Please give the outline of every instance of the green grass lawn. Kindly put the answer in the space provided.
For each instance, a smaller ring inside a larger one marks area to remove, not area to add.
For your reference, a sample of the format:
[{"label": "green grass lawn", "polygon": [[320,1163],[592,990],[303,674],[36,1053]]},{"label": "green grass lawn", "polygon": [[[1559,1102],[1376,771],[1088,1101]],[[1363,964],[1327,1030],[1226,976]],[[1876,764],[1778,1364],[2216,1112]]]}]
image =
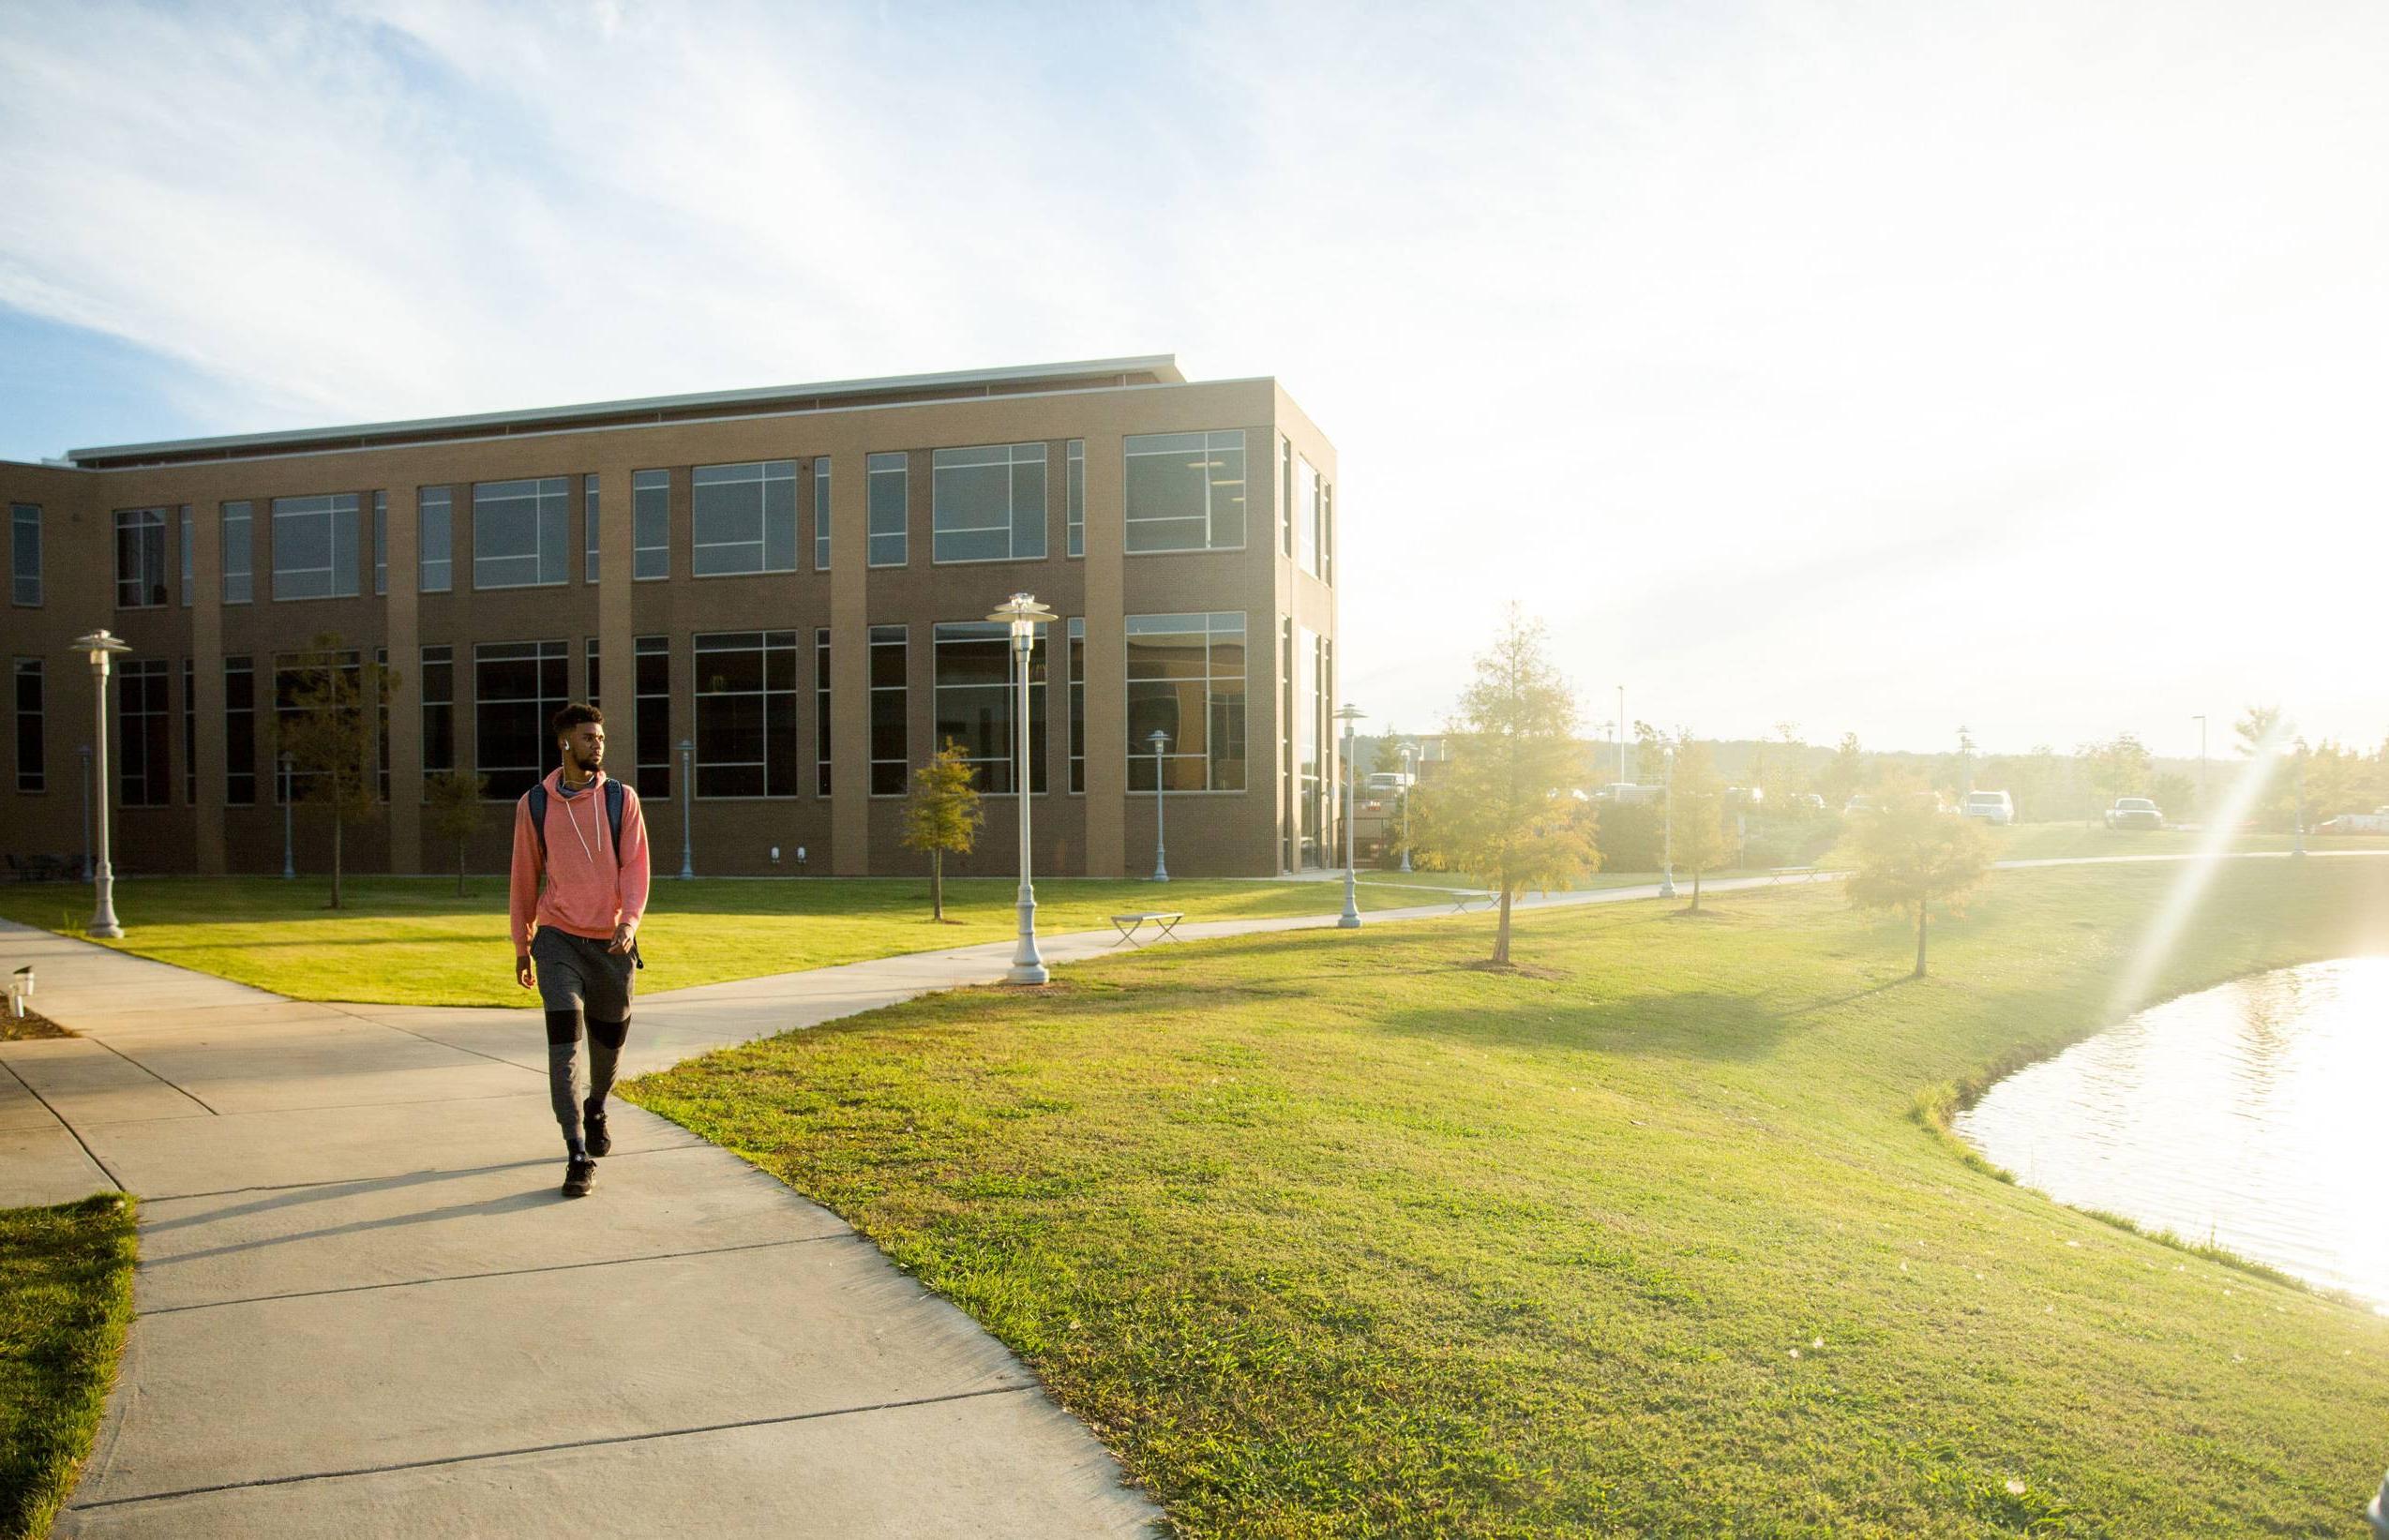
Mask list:
[{"label": "green grass lawn", "polygon": [[[2187,854],[2197,849],[2203,836],[2197,830],[2110,830],[2102,825],[2087,826],[2078,822],[2024,823],[1992,832],[2000,839],[2000,860],[2036,860],[2147,854]],[[2389,849],[2389,837],[2366,835],[2340,837],[2309,836],[2308,848],[2318,851],[2344,849]],[[2235,837],[2228,848],[2236,851],[2288,851],[2292,842],[2288,834],[2246,833]]]},{"label": "green grass lawn", "polygon": [[[1934,977],[1912,982],[1905,928],[1851,913],[1835,889],[1720,894],[1705,920],[1651,902],[1523,916],[1514,974],[1479,968],[1491,934],[1481,919],[1168,947],[1070,970],[1047,992],[963,991],[714,1054],[632,1084],[633,1099],[739,1152],[835,1210],[1021,1353],[1195,1536],[2346,1534],[2389,1457],[2389,1319],[2070,1212],[1977,1168],[1919,1112],[1982,1067],[2052,1047],[2098,1026],[2119,963],[2176,871],[2131,865],[2002,873],[1936,942]],[[2262,967],[2389,947],[2389,861],[2230,866],[2162,975],[2170,994]]]},{"label": "green grass lawn", "polygon": [[132,1309],[131,1282],[135,1255],[133,1200],[109,1193],[57,1206],[0,1210],[0,1540],[38,1540],[69,1490],[103,1412]]},{"label": "green grass lawn", "polygon": [[[514,984],[503,880],[471,878],[460,901],[452,877],[349,877],[343,910],[327,910],[328,880],[243,876],[118,880],[114,904],[128,935],[106,945],[302,999],[432,1005],[536,1007],[539,996]],[[641,935],[641,994],[902,953],[1007,939],[1015,933],[1014,882],[1000,878],[949,879],[946,925],[930,920],[925,879],[656,880]],[[1041,934],[1109,929],[1106,916],[1134,909],[1181,908],[1192,920],[1331,914],[1342,908],[1341,886],[1313,882],[1176,880],[1168,883],[1058,879],[1037,883]],[[91,905],[87,887],[45,884],[0,886],[0,918],[80,936]],[[1435,896],[1372,887],[1358,891],[1364,910],[1434,903]]]}]

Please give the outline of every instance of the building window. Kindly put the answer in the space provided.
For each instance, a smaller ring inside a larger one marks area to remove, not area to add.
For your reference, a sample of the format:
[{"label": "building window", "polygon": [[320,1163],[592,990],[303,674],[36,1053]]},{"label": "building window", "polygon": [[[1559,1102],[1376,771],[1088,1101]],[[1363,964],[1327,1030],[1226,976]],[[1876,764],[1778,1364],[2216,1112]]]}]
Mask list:
[{"label": "building window", "polygon": [[373,592],[377,597],[387,593],[387,491],[378,490],[374,493],[372,508],[373,574]]},{"label": "building window", "polygon": [[796,563],[795,462],[789,459],[732,465],[699,466],[692,470],[692,573],[699,576],[794,571]]},{"label": "building window", "polygon": [[1083,558],[1085,524],[1085,443],[1083,440],[1068,441],[1066,451],[1066,554],[1073,558]]},{"label": "building window", "polygon": [[1294,747],[1300,800],[1299,817],[1299,855],[1303,867],[1319,864],[1322,853],[1323,821],[1322,797],[1324,783],[1320,748],[1325,715],[1321,676],[1321,637],[1305,627],[1298,627],[1295,653]]},{"label": "building window", "polygon": [[376,725],[376,796],[384,804],[389,800],[391,751],[390,735],[390,698],[396,682],[388,667],[388,650],[379,647],[376,650],[376,670],[372,680],[375,689],[377,721]]},{"label": "building window", "polygon": [[14,664],[15,698],[16,788],[19,793],[40,793],[46,790],[46,767],[44,748],[44,663],[38,658],[18,658]]},{"label": "building window", "polygon": [[117,607],[124,608],[161,606],[167,603],[167,567],[164,509],[119,510],[115,515],[116,548]]},{"label": "building window", "polygon": [[599,639],[595,637],[586,638],[584,650],[584,685],[578,698],[593,706],[601,706],[600,690],[601,651]]},{"label": "building window", "polygon": [[816,796],[826,798],[832,794],[831,628],[816,628]]},{"label": "building window", "polygon": [[1334,547],[1335,540],[1334,490],[1332,485],[1322,480],[1320,486],[1320,576],[1323,582],[1332,586],[1334,579]]},{"label": "building window", "polygon": [[223,604],[250,604],[253,595],[252,534],[252,506],[248,501],[227,502],[221,505],[219,530]]},{"label": "building window", "polygon": [[1244,435],[1240,429],[1210,432],[1137,435],[1125,438],[1125,550],[1135,553],[1241,548],[1245,540]]},{"label": "building window", "polygon": [[651,469],[633,473],[634,576],[636,580],[666,579],[670,576],[669,548],[669,471]]},{"label": "building window", "polygon": [[419,655],[419,688],[422,714],[422,764],[427,774],[450,771],[456,765],[453,651],[450,646],[422,646]]},{"label": "building window", "polygon": [[969,448],[938,449],[932,456],[933,562],[957,562],[1043,559],[1046,553],[1046,500],[1048,447],[1044,442]]},{"label": "building window", "polygon": [[119,799],[126,807],[165,806],[171,802],[171,739],[169,666],[164,659],[127,660],[118,664]]},{"label": "building window", "polygon": [[812,494],[812,512],[814,533],[814,565],[816,571],[828,571],[831,565],[832,537],[831,509],[832,460],[831,456],[819,456],[813,461]]},{"label": "building window", "polygon": [[182,677],[183,725],[183,746],[186,769],[185,783],[185,803],[190,806],[197,806],[195,667],[194,660],[187,657],[183,661]]},{"label": "building window", "polygon": [[693,638],[696,725],[696,795],[704,798],[791,797],[799,790],[795,631],[699,634]]},{"label": "building window", "polygon": [[273,598],[277,601],[355,596],[358,592],[357,520],[359,499],[355,493],[275,499],[272,503]]},{"label": "building window", "polygon": [[451,592],[453,586],[453,531],[451,489],[445,486],[421,488],[418,498],[419,592]]},{"label": "building window", "polygon": [[1132,616],[1125,619],[1129,789],[1154,790],[1154,758],[1149,738],[1158,728],[1168,735],[1162,763],[1170,791],[1242,790],[1245,786],[1245,620],[1241,613]]},{"label": "building window", "polygon": [[[1293,622],[1289,617],[1281,620],[1280,684],[1281,785],[1288,798],[1296,795],[1295,736],[1296,667]],[[1296,816],[1295,812],[1290,806],[1286,812],[1289,818]]]},{"label": "building window", "polygon": [[593,475],[584,476],[584,584],[594,586],[600,582],[600,507],[599,478]]},{"label": "building window", "polygon": [[1086,623],[1083,618],[1070,618],[1067,626],[1067,653],[1069,727],[1070,791],[1074,794],[1085,793],[1085,676]]},{"label": "building window", "polygon": [[1282,551],[1289,559],[1293,557],[1295,548],[1294,456],[1289,439],[1281,436],[1279,506]]},{"label": "building window", "polygon": [[10,505],[11,545],[12,603],[19,606],[39,606],[43,603],[42,540],[42,511],[38,505],[16,503]]},{"label": "building window", "polygon": [[478,590],[562,585],[567,580],[568,477],[559,476],[473,485],[473,587]]},{"label": "building window", "polygon": [[[1012,794],[1018,788],[1013,767],[1017,754],[1014,725],[1016,704],[1009,625],[986,622],[940,622],[934,629],[936,743],[940,752],[949,740],[960,743],[977,774],[975,785],[985,794]],[[1039,794],[1047,791],[1044,641],[1042,635],[1031,660],[1030,723],[1031,789]]]},{"label": "building window", "polygon": [[909,738],[907,691],[907,628],[902,625],[874,625],[869,628],[868,669],[870,691],[870,793],[874,796],[900,796],[906,791],[909,773]]},{"label": "building window", "polygon": [[672,754],[669,638],[660,635],[635,638],[635,695],[637,707],[637,741],[634,747],[634,777],[641,795],[666,799],[672,794]]},{"label": "building window", "polygon": [[488,778],[487,799],[510,801],[526,792],[561,762],[549,720],[569,699],[567,644],[562,641],[477,645],[474,650],[475,770]]},{"label": "building window", "polygon": [[908,525],[909,474],[907,456],[901,452],[870,454],[866,460],[866,483],[868,509],[867,565],[874,567],[902,566],[908,560]]},{"label": "building window", "polygon": [[1296,560],[1300,569],[1315,576],[1319,574],[1320,482],[1316,471],[1305,456],[1298,456],[1292,509],[1295,522]]},{"label": "building window", "polygon": [[180,573],[180,601],[183,607],[190,607],[193,602],[194,576],[194,549],[192,532],[193,516],[191,507],[184,506],[180,511],[178,536]]},{"label": "building window", "polygon": [[[313,651],[277,655],[274,659],[278,762],[283,745],[289,742],[291,727],[304,711],[297,702],[301,693],[322,687],[327,667],[346,674],[351,698],[361,698],[360,652],[353,648],[330,652]],[[308,786],[322,770],[294,770],[287,777],[277,777],[277,801],[294,797],[305,798]]]},{"label": "building window", "polygon": [[253,805],[256,800],[256,702],[253,661],[248,656],[227,656],[223,663],[225,700],[225,800],[228,805]]}]

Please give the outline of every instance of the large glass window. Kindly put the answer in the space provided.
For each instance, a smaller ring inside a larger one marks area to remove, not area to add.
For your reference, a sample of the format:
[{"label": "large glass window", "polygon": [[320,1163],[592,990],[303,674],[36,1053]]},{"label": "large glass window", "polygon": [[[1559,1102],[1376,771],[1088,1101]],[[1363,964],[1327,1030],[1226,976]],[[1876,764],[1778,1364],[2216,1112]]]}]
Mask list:
[{"label": "large glass window", "polygon": [[636,471],[633,477],[634,578],[638,580],[665,579],[670,576],[669,547],[669,471],[663,470]]},{"label": "large glass window", "polygon": [[1169,790],[1242,790],[1245,785],[1245,624],[1242,613],[1131,616],[1125,620],[1129,785],[1132,790],[1154,790],[1155,763],[1149,738],[1157,727],[1168,735],[1162,761]]},{"label": "large glass window", "polygon": [[653,635],[635,638],[635,689],[638,719],[634,760],[635,782],[642,796],[668,800],[672,790],[672,743],[670,709],[669,642],[666,635]]},{"label": "large glass window", "polygon": [[357,520],[360,501],[355,493],[274,499],[271,505],[273,576],[273,598],[278,601],[355,596],[358,592]]},{"label": "large glass window", "polygon": [[795,463],[792,459],[741,464],[695,467],[692,471],[692,573],[698,576],[795,571],[796,531]]},{"label": "large glass window", "polygon": [[373,591],[376,596],[386,595],[387,590],[387,490],[378,490],[374,493],[372,507]]},{"label": "large glass window", "polygon": [[1325,700],[1321,674],[1321,649],[1324,639],[1306,627],[1296,627],[1295,725],[1294,752],[1299,782],[1299,845],[1300,863],[1307,868],[1321,862],[1324,834],[1322,800],[1325,784],[1320,750],[1325,724]]},{"label": "large glass window", "polygon": [[509,801],[520,797],[561,761],[549,720],[568,700],[568,646],[560,641],[476,645],[474,651],[475,770],[488,778],[488,799]]},{"label": "large glass window", "polygon": [[[974,783],[983,793],[1006,794],[1017,791],[1014,765],[1017,751],[1014,723],[1017,710],[1009,625],[990,622],[941,622],[934,630],[936,743],[940,752],[949,740],[962,744],[977,774]],[[1046,790],[1045,638],[1041,635],[1031,659],[1030,722],[1031,789],[1041,794]]]},{"label": "large glass window", "polygon": [[478,590],[559,585],[567,581],[569,478],[558,476],[473,485],[473,587]]},{"label": "large glass window", "polygon": [[1085,511],[1085,443],[1083,440],[1068,441],[1066,454],[1066,555],[1078,559],[1084,556]]},{"label": "large glass window", "polygon": [[165,659],[133,659],[117,664],[119,796],[122,806],[166,806],[171,800],[171,719],[169,667]]},{"label": "large glass window", "polygon": [[11,600],[17,606],[38,606],[43,603],[42,510],[38,505],[16,503],[10,505]]},{"label": "large glass window", "polygon": [[40,793],[46,789],[44,662],[38,658],[21,658],[14,660],[14,701],[16,757],[16,789],[21,793]]},{"label": "large glass window", "polygon": [[422,646],[419,655],[419,688],[422,714],[422,764],[427,774],[449,771],[456,767],[454,666],[451,646]]},{"label": "large glass window", "polygon": [[388,667],[388,652],[386,648],[377,648],[375,654],[376,668],[372,678],[376,705],[376,794],[379,800],[385,803],[389,800],[391,756],[390,711],[391,696],[397,681]]},{"label": "large glass window", "polygon": [[1245,540],[1245,435],[1240,430],[1129,436],[1125,441],[1125,549],[1133,553],[1241,548]]},{"label": "large glass window", "polygon": [[909,733],[907,694],[908,629],[902,625],[875,625],[869,628],[868,668],[870,691],[870,791],[872,796],[895,796],[905,794],[909,773]]},{"label": "large glass window", "polygon": [[[301,693],[321,687],[327,665],[345,674],[352,695],[361,695],[360,652],[353,648],[330,653],[311,652],[278,654],[274,658],[278,763],[281,746],[289,741],[290,729],[305,710],[298,703]],[[309,784],[321,771],[294,770],[288,778],[277,774],[276,796],[278,802],[293,796],[304,797]]]},{"label": "large glass window", "polygon": [[1294,508],[1297,563],[1301,570],[1315,576],[1319,574],[1320,482],[1316,471],[1306,457],[1297,456]]},{"label": "large glass window", "polygon": [[1070,791],[1075,794],[1085,792],[1085,678],[1086,623],[1083,618],[1071,618],[1067,624]]},{"label": "large glass window", "polygon": [[1319,518],[1320,576],[1323,581],[1332,585],[1334,578],[1335,517],[1334,509],[1334,486],[1322,479],[1320,486]]},{"label": "large glass window", "polygon": [[1294,456],[1289,439],[1280,436],[1280,484],[1278,502],[1282,550],[1287,558],[1293,557],[1295,550]]},{"label": "large glass window", "polygon": [[932,456],[933,562],[952,562],[1044,559],[1046,552],[1047,446],[1042,442],[969,448],[938,449]]},{"label": "large glass window", "polygon": [[796,632],[785,631],[699,634],[693,638],[696,725],[696,795],[704,798],[789,797],[799,790]]},{"label": "large glass window", "polygon": [[192,806],[197,805],[195,661],[185,657],[182,665],[182,716],[185,767],[185,804]]},{"label": "large glass window", "polygon": [[227,656],[223,662],[225,702],[225,800],[228,805],[253,805],[256,800],[256,703],[254,668],[250,656]]},{"label": "large glass window", "polygon": [[908,561],[909,456],[900,452],[870,454],[866,459],[868,516],[867,564],[874,567],[901,566]]},{"label": "large glass window", "polygon": [[116,604],[123,608],[160,606],[166,604],[168,576],[164,509],[118,510],[115,515],[116,554]]},{"label": "large glass window", "polygon": [[832,486],[832,457],[820,456],[813,461],[812,492],[812,515],[814,533],[814,566],[817,571],[828,571],[831,565],[832,537],[831,492]]},{"label": "large glass window", "polygon": [[599,478],[593,475],[584,476],[584,584],[596,585],[600,580],[600,503]]},{"label": "large glass window", "polygon": [[826,797],[832,794],[831,628],[821,627],[815,630],[816,716],[815,754],[816,757],[816,796]]},{"label": "large glass window", "polygon": [[193,511],[188,505],[180,509],[177,544],[180,571],[180,603],[186,608],[193,604],[194,572]]},{"label": "large glass window", "polygon": [[451,592],[453,586],[453,533],[452,495],[449,487],[422,487],[418,496],[419,592]]},{"label": "large glass window", "polygon": [[220,531],[222,576],[222,600],[225,605],[251,603],[253,595],[252,504],[246,501],[225,502],[221,507]]}]

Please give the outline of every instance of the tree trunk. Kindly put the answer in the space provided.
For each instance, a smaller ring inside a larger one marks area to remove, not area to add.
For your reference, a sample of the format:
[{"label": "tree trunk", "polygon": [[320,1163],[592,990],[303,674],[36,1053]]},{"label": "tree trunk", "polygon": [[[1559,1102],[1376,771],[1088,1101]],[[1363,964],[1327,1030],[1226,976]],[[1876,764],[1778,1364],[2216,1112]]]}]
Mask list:
[{"label": "tree trunk", "polygon": [[1512,891],[1506,884],[1500,891],[1498,917],[1495,942],[1492,962],[1506,965],[1510,961],[1510,951]]},{"label": "tree trunk", "polygon": [[338,911],[341,906],[341,867],[343,821],[336,809],[334,815],[335,824],[332,872],[332,889],[330,907]]},{"label": "tree trunk", "polygon": [[1916,956],[1913,978],[1924,978],[1927,974],[1928,905],[1925,902],[1919,901]]},{"label": "tree trunk", "polygon": [[941,923],[944,918],[942,908],[942,851],[932,850],[932,891],[933,921]]}]

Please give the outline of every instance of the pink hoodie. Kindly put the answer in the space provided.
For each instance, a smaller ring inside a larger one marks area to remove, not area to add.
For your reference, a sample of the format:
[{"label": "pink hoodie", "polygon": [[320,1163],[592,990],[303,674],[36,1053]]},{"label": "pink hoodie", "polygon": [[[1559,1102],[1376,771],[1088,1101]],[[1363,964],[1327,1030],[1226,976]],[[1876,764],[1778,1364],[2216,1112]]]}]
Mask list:
[{"label": "pink hoodie", "polygon": [[545,864],[530,818],[527,799],[518,800],[510,880],[510,927],[518,954],[527,954],[535,924],[594,939],[610,939],[618,923],[639,924],[649,896],[650,875],[648,842],[638,794],[624,784],[622,848],[617,856],[604,806],[604,771],[575,797],[563,794],[560,770],[544,778],[548,793]]}]

